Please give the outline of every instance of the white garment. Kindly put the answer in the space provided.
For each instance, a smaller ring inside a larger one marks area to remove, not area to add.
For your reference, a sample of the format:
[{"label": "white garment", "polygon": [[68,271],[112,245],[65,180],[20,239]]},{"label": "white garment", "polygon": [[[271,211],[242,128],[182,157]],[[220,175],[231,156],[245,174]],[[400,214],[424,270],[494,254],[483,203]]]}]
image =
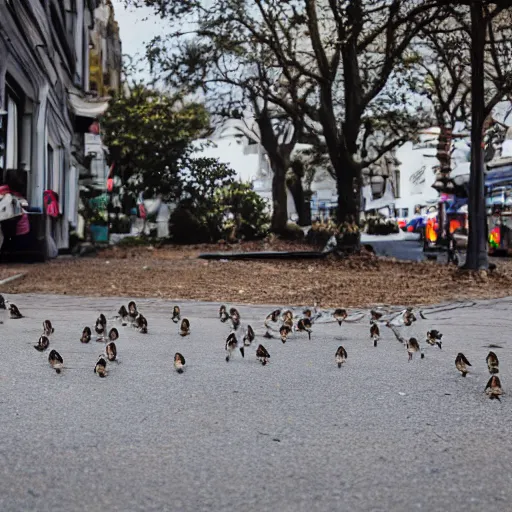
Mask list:
[{"label": "white garment", "polygon": [[0,221],[7,220],[14,217],[21,216],[23,213],[22,207],[20,201],[11,194],[6,194],[0,198]]}]

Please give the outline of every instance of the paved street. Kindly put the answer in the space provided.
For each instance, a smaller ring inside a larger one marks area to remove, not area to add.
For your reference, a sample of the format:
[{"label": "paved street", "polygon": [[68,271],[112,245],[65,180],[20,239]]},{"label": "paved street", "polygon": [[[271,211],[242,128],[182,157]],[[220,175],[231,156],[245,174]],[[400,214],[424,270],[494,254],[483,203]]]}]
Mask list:
[{"label": "paved street", "polygon": [[[34,296],[7,296],[27,317],[20,320],[6,319],[0,329],[4,360],[0,368],[0,511],[304,511],[509,511],[512,500],[512,440],[507,430],[511,422],[512,348],[510,337],[512,299],[472,304],[458,304],[425,310],[427,318],[410,332],[423,333],[433,326],[444,332],[443,349],[430,348],[423,360],[416,358],[408,364],[406,351],[387,328],[377,349],[370,342],[368,320],[349,324],[315,324],[311,343],[303,334],[294,334],[286,345],[277,340],[260,340],[272,354],[269,366],[261,367],[253,351],[226,364],[223,346],[229,328],[217,320],[217,304],[181,303],[183,315],[190,319],[192,334],[182,339],[170,319],[171,302],[143,300],[137,302],[150,323],[148,336],[123,327],[117,344],[121,362],[112,364],[107,379],[99,379],[92,370],[103,345],[79,343],[82,327],[93,324],[100,311],[111,316],[125,300]],[[485,359],[491,343],[499,345],[500,374],[506,393],[501,402],[491,401],[483,394],[488,377]],[[30,347],[40,336],[41,322],[48,317],[56,327],[50,345],[62,354],[66,368],[59,376],[47,365],[48,352],[42,354]],[[271,308],[240,307],[241,316],[262,334],[262,319]],[[454,358],[462,350],[473,365],[466,380],[455,369]],[[171,361],[176,350],[184,354],[188,368],[183,376],[174,372]],[[333,362],[337,345],[344,344],[349,356],[346,365],[339,370]]]},{"label": "paved street", "polygon": [[387,240],[383,236],[381,240],[373,240],[368,242],[374,249],[376,254],[379,256],[393,257],[399,260],[422,261],[426,258],[423,251],[423,246],[421,242],[414,240]]}]

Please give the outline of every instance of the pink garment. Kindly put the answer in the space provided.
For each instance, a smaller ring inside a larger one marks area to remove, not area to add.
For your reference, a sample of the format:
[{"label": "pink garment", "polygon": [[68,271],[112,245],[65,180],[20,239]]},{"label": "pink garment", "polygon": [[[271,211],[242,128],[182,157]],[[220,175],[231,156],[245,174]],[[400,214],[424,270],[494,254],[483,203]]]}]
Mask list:
[{"label": "pink garment", "polygon": [[29,233],[30,231],[30,226],[28,214],[24,213],[23,214],[18,222],[16,226],[16,234],[17,236],[21,235],[25,235]]}]

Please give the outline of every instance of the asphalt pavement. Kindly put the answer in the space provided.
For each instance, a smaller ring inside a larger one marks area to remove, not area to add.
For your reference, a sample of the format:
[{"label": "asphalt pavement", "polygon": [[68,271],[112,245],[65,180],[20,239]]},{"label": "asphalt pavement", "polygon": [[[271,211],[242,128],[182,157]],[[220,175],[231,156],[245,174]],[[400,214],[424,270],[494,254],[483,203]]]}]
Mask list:
[{"label": "asphalt pavement", "polygon": [[[27,295],[7,296],[27,317],[19,320],[5,319],[0,329],[3,358],[0,368],[0,511],[294,511],[510,511],[512,500],[512,440],[508,430],[511,423],[512,347],[510,340],[512,299],[447,305],[424,310],[428,320],[419,320],[405,335],[423,336],[430,327],[443,331],[443,349],[429,348],[424,359],[407,360],[407,352],[386,327],[376,349],[369,338],[369,322],[314,324],[311,342],[304,333],[293,334],[284,346],[280,340],[256,339],[270,351],[270,364],[264,367],[256,360],[254,345],[243,360],[239,355],[226,364],[223,344],[229,329],[217,319],[218,304],[181,302],[182,314],[191,320],[191,335],[182,339],[171,319],[172,302],[157,300],[136,301],[150,324],[147,336],[123,327],[117,344],[121,363],[110,363],[108,378],[100,379],[92,370],[103,345],[94,341],[85,346],[78,341],[84,325],[92,326],[100,311],[111,317],[126,299],[87,298]],[[55,331],[49,344],[64,357],[65,368],[60,376],[47,365],[48,352],[41,354],[34,349],[46,317],[54,323]],[[491,343],[496,345],[504,394],[501,402],[489,400],[483,391],[489,377],[485,361]],[[241,306],[240,315],[262,335],[262,319],[272,308]],[[457,352],[462,351],[473,365],[467,378],[462,378],[453,365]],[[175,373],[172,362],[176,350],[186,356],[186,373]],[[339,370],[333,358],[340,343],[345,346],[349,359]]]}]

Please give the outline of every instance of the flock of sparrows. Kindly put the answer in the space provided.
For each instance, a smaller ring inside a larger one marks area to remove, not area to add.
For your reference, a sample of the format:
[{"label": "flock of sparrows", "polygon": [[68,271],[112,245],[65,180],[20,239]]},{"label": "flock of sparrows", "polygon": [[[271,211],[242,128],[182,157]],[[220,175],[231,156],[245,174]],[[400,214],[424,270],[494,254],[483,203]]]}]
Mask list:
[{"label": "flock of sparrows", "polygon": [[[346,309],[336,308],[332,313],[319,310],[315,307],[306,309],[297,317],[291,309],[276,309],[267,315],[264,321],[265,333],[261,336],[270,340],[275,337],[273,333],[278,333],[282,343],[286,343],[292,332],[305,332],[311,341],[313,323],[327,315],[341,326],[344,322],[359,321],[364,315],[356,319],[350,319]],[[406,347],[409,362],[415,353],[420,352],[422,359],[425,355],[417,338],[411,336],[408,340],[399,335],[398,326],[410,327],[417,319],[413,309],[409,307],[389,318],[385,318],[385,313],[372,309],[370,313],[370,337],[376,347],[380,338],[380,324],[390,328],[399,342]],[[256,337],[254,329],[249,325],[243,328],[239,311],[233,307],[228,310],[225,305],[220,305],[219,318],[222,323],[230,323],[231,328],[225,343],[226,361],[230,362],[238,349],[242,357],[245,358],[245,349],[251,346]],[[100,377],[107,377],[107,362],[118,361],[116,341],[119,337],[119,330],[114,326],[107,332],[107,318],[101,313],[95,323],[96,341],[105,343],[105,349],[96,362],[94,372]],[[148,334],[148,320],[138,311],[135,301],[130,301],[127,308],[123,305],[113,319],[121,322],[122,326],[130,325],[143,334]],[[492,351],[487,355],[486,362],[491,376],[484,391],[490,398],[499,400],[503,392],[499,376],[499,361],[497,355]],[[44,320],[43,325],[43,332],[34,348],[40,352],[46,351],[50,344],[50,337],[55,331],[50,320]],[[179,334],[184,337],[190,334],[190,321],[186,318],[182,319],[180,307],[176,305],[173,309],[171,320],[176,324],[180,323]],[[55,350],[51,350],[48,359],[50,366],[60,374],[64,364],[62,356]],[[433,329],[427,332],[425,342],[429,346],[437,346],[442,349],[442,333]],[[472,366],[463,353],[459,352],[455,360],[456,368],[464,378],[469,371],[467,366]],[[256,350],[256,356],[263,366],[268,364],[271,355],[263,345],[259,344]],[[339,368],[346,362],[348,356],[345,348],[340,345],[335,354],[335,362]],[[184,372],[186,362],[183,355],[177,351],[174,357],[174,367],[179,374]],[[8,307],[11,319],[19,319],[24,317],[15,304],[9,303]],[[93,336],[90,327],[84,327],[80,341],[88,344]],[[5,299],[0,294],[0,309],[7,309]],[[426,319],[420,310],[420,317]]]}]

